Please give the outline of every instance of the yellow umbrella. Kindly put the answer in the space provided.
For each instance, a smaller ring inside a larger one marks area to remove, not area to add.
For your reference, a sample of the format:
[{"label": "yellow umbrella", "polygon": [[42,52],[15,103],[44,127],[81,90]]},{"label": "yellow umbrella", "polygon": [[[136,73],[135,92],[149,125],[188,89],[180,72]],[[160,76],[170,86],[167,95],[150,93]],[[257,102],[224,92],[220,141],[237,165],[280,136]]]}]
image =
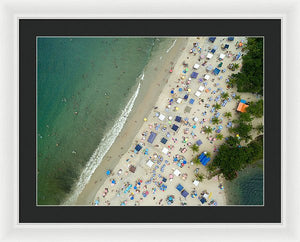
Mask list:
[{"label": "yellow umbrella", "polygon": [[188,89],[188,92],[191,92],[191,89]]},{"label": "yellow umbrella", "polygon": [[147,120],[147,118],[144,118],[145,123]]},{"label": "yellow umbrella", "polygon": [[179,110],[179,108],[177,107],[174,109]]},{"label": "yellow umbrella", "polygon": [[208,198],[210,199],[212,195],[212,193],[211,191]]}]

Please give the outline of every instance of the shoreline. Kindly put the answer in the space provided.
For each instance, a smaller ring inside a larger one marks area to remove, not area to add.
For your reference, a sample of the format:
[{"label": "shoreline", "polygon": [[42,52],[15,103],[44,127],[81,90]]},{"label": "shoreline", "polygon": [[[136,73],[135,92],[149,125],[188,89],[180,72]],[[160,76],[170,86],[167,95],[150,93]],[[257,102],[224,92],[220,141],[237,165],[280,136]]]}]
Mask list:
[{"label": "shoreline", "polygon": [[[172,62],[176,62],[181,54],[183,48],[186,48],[188,41],[186,38],[177,38],[176,42],[168,52],[162,53],[165,55],[157,55],[160,53],[155,53],[155,58],[152,55],[144,70],[144,80],[141,80],[141,86],[139,94],[135,101],[134,106],[125,123],[120,133],[113,144],[103,158],[101,162],[94,172],[89,181],[83,190],[79,195],[74,205],[91,205],[92,202],[97,192],[106,179],[106,170],[112,170],[116,167],[120,160],[120,157],[123,156],[130,147],[134,138],[141,127],[143,123],[143,118],[148,116],[161,92],[162,88],[167,84],[168,77],[170,76],[169,70],[171,66],[173,66]],[[165,62],[162,67],[156,65],[158,60]],[[152,80],[156,80],[153,86]],[[149,74],[153,74],[150,77]]]},{"label": "shoreline", "polygon": [[[227,205],[226,188],[222,191],[219,187],[225,181],[217,176],[210,179],[204,179],[199,185],[194,185],[195,177],[193,170],[197,168],[204,177],[208,175],[206,168],[201,165],[192,164],[191,159],[195,156],[189,148],[184,136],[188,137],[192,145],[200,138],[202,142],[198,153],[205,151],[210,152],[214,158],[216,149],[225,141],[219,140],[211,140],[213,136],[205,135],[202,128],[210,124],[205,116],[207,111],[208,119],[211,115],[210,108],[205,106],[210,102],[211,95],[219,95],[223,89],[227,89],[225,80],[211,74],[205,92],[202,92],[201,97],[195,97],[195,92],[202,84],[198,81],[190,78],[194,63],[201,63],[196,54],[192,54],[189,49],[197,41],[202,48],[203,53],[209,53],[213,45],[226,43],[225,38],[218,38],[217,42],[213,44],[208,42],[206,37],[190,37],[186,43],[188,47],[178,55],[176,62],[172,64],[173,73],[167,73],[171,66],[166,63],[164,67],[165,75],[170,77],[168,84],[160,85],[165,79],[161,76],[151,76],[155,83],[146,82],[152,87],[158,85],[156,95],[150,93],[151,88],[145,89],[140,93],[136,103],[141,101],[126,123],[117,140],[106,155],[105,165],[99,166],[98,171],[88,185],[77,201],[76,205],[94,205],[94,200],[98,201],[96,205],[110,205],[114,206],[125,205],[135,205],[148,206],[159,205],[163,206],[165,198],[161,192],[156,196],[156,190],[162,176],[156,176],[156,170],[161,163],[158,159],[164,148],[169,147],[169,152],[164,154],[166,167],[163,176],[168,177],[172,175],[177,167],[182,174],[167,181],[168,189],[167,195],[174,194],[176,198],[175,207],[184,204],[186,199],[182,198],[176,189],[176,185],[181,183],[188,192],[206,193],[212,195],[211,201],[216,201],[221,206]],[[126,188],[135,183],[140,179],[147,184],[149,180],[151,185],[143,185],[144,189],[153,190],[148,197],[153,197],[144,199],[138,191],[126,194]],[[237,101],[233,100],[222,108],[221,112],[231,112],[232,118],[225,118],[223,125],[237,117]],[[163,145],[159,140],[167,134],[161,129],[152,129],[159,125],[165,126],[172,135],[167,144]],[[171,162],[176,155],[183,155],[187,163],[184,167],[178,168],[176,162]],[[147,142],[146,136],[152,131],[159,134],[154,145]],[[185,93],[197,101],[191,106],[187,101],[176,102],[178,98],[183,98]],[[245,100],[254,101],[256,97],[250,93],[239,93]],[[188,205],[200,206],[199,200],[188,196]],[[203,78],[208,72],[204,66],[195,71]],[[133,149],[138,143],[143,145],[143,150],[134,155]],[[188,74],[183,74],[182,62],[189,62]],[[186,125],[183,121],[177,123],[174,119],[177,115],[189,120]],[[220,64],[216,53],[209,62],[214,65]],[[146,164],[149,159],[156,163],[155,168],[150,169]],[[232,60],[228,55],[223,61],[225,69]],[[170,128],[172,123],[180,126],[178,131],[174,132]],[[172,110],[171,105],[167,112],[166,108],[170,98],[174,99]],[[167,119],[159,121],[157,112],[166,115]],[[222,132],[225,138],[229,135],[229,130],[225,127]],[[227,90],[230,95],[237,92],[236,88]],[[130,165],[136,166],[134,173],[129,172]],[[176,93],[179,87],[183,87],[186,91]],[[105,173],[109,168],[112,172],[109,178]],[[218,85],[221,89],[213,94],[211,88],[216,90]],[[231,50],[236,53],[235,46],[231,43]],[[149,149],[149,155],[144,153],[145,148]],[[173,116],[172,121],[168,121],[168,116]],[[227,71],[226,76],[235,72]],[[174,95],[170,94],[170,90],[175,90]],[[154,111],[152,103],[158,107]],[[191,111],[185,111],[189,105]],[[199,121],[193,121],[196,116]],[[257,124],[259,119],[252,122]],[[186,84],[189,77],[190,84]],[[188,152],[182,152],[185,148]],[[185,133],[186,128],[190,131]],[[184,173],[188,179],[183,177]],[[127,201],[129,195],[131,200]],[[115,181],[117,185],[111,183]],[[146,117],[147,121],[142,120]],[[169,59],[170,65],[172,59]],[[120,170],[124,172],[119,174]],[[152,175],[151,179],[146,181]],[[106,190],[110,192],[103,193]],[[241,63],[240,59],[237,63]]]}]

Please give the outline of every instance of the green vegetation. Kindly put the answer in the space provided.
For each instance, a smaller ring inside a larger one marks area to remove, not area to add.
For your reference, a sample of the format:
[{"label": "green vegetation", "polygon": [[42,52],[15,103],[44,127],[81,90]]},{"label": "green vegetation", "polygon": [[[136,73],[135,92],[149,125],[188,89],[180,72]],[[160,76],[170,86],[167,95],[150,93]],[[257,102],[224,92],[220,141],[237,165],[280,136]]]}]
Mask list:
[{"label": "green vegetation", "polygon": [[235,95],[234,99],[240,101],[241,100],[241,96],[239,95]]},{"label": "green vegetation", "polygon": [[198,181],[201,182],[203,181],[205,177],[204,176],[203,174],[196,174],[195,176]]},{"label": "green vegetation", "polygon": [[248,38],[248,42],[246,48],[247,54],[242,57],[243,61],[243,64],[240,72],[236,74],[232,74],[230,79],[232,84],[236,84],[237,86],[238,92],[246,92],[257,93],[263,96],[263,38]]},{"label": "green vegetation", "polygon": [[215,107],[216,110],[219,110],[221,107],[222,106],[218,103],[214,104],[213,107]]},{"label": "green vegetation", "polygon": [[249,108],[248,106],[247,108],[247,112],[255,117],[259,118],[263,116],[263,101],[261,98],[259,101],[255,102],[250,102]]},{"label": "green vegetation", "polygon": [[223,115],[227,118],[233,117],[232,116],[231,112],[227,112]]},{"label": "green vegetation", "polygon": [[197,164],[201,164],[200,159],[199,161],[198,156],[197,156],[193,158],[192,161],[193,163]]},{"label": "green vegetation", "polygon": [[193,153],[195,152],[199,152],[199,146],[197,144],[193,144],[190,148],[192,149]]},{"label": "green vegetation", "polygon": [[229,136],[226,141],[226,145],[227,144],[232,147],[234,147],[240,145],[241,140],[237,137],[235,136]]},{"label": "green vegetation", "polygon": [[216,125],[217,124],[221,121],[216,117],[215,117],[213,118],[212,119],[212,124]]},{"label": "green vegetation", "polygon": [[211,127],[205,127],[204,129],[204,133],[207,134],[213,133],[211,132],[213,131]]},{"label": "green vegetation", "polygon": [[233,71],[234,71],[239,68],[239,64],[237,63],[233,63],[229,65],[229,69]]},{"label": "green vegetation", "polygon": [[255,140],[250,143],[246,146],[242,147],[232,146],[227,143],[224,144],[219,147],[219,151],[211,164],[209,169],[212,171],[218,170],[219,175],[222,173],[227,180],[231,180],[237,177],[237,172],[241,170],[247,166],[247,165],[252,164],[259,160],[263,158],[263,136],[261,135]]},{"label": "green vegetation", "polygon": [[256,127],[254,128],[257,130],[257,134],[262,134],[264,130],[264,128],[263,124],[260,124]]},{"label": "green vegetation", "polygon": [[240,122],[237,127],[232,128],[230,131],[234,133],[239,135],[240,138],[246,142],[247,142],[253,138],[251,137],[250,133],[252,129],[252,124],[248,123]]},{"label": "green vegetation", "polygon": [[227,99],[229,96],[230,95],[226,92],[225,92],[221,94],[221,96],[223,99]]},{"label": "green vegetation", "polygon": [[217,134],[216,137],[217,140],[221,140],[225,137],[221,134]]},{"label": "green vegetation", "polygon": [[239,115],[239,119],[237,120],[232,121],[235,123],[241,123],[250,122],[254,119],[251,117],[251,114],[246,112],[247,113],[240,113]]}]

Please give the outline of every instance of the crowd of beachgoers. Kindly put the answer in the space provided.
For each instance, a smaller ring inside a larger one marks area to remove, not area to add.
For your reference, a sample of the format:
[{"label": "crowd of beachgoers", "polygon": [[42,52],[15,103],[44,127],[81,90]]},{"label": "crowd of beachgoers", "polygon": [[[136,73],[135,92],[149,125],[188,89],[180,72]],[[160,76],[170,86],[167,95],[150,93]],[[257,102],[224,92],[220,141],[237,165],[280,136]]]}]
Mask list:
[{"label": "crowd of beachgoers", "polygon": [[[190,37],[188,41],[188,49],[183,50],[177,62],[170,66],[168,82],[162,90],[158,99],[149,116],[144,118],[144,123],[135,138],[129,150],[121,157],[119,162],[114,169],[106,171],[106,180],[98,191],[92,203],[96,206],[191,206],[226,206],[226,189],[222,176],[209,177],[205,166],[211,162],[218,151],[218,148],[229,134],[229,129],[234,125],[232,121],[237,115],[237,109],[240,100],[235,99],[236,94],[248,102],[254,101],[259,97],[250,93],[237,93],[236,88],[228,85],[230,75],[238,72],[242,65],[243,47],[247,41],[247,37]],[[203,162],[197,163],[193,162],[193,157],[199,157]],[[196,144],[199,148],[199,152],[195,152],[190,148]],[[209,135],[204,132],[207,127],[211,127],[212,131]],[[213,118],[218,118],[218,123],[213,123]],[[231,112],[231,118],[223,114]],[[203,180],[196,177],[203,174]],[[223,93],[229,93],[224,99]],[[219,104],[221,108],[216,108],[215,104]],[[218,139],[218,134],[222,134],[222,138]]]}]

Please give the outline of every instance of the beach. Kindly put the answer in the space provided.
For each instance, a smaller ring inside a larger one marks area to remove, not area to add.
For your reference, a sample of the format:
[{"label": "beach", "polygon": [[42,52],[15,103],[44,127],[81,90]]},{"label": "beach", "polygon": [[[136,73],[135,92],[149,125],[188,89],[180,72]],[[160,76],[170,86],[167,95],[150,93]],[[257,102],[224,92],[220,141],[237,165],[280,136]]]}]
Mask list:
[{"label": "beach", "polygon": [[[235,37],[235,41],[228,41],[226,37],[217,37],[213,44],[207,37],[190,37],[188,38],[177,38],[172,47],[164,55],[155,57],[153,62],[149,63],[141,78],[142,87],[135,101],[134,108],[128,117],[122,130],[81,192],[74,205],[123,206],[164,206],[171,205],[175,206],[186,205],[191,206],[226,205],[226,185],[224,188],[224,179],[218,176],[210,178],[206,169],[202,164],[194,164],[192,160],[196,154],[189,147],[200,140],[199,153],[208,152],[214,157],[218,148],[225,141],[215,139],[217,129],[225,137],[229,136],[228,123],[236,118],[238,102],[233,97],[238,94],[247,101],[257,101],[257,96],[250,93],[237,93],[236,88],[227,89],[226,79],[233,73],[237,73],[241,66],[241,59],[235,57],[242,51],[235,43],[246,43],[246,37]],[[224,91],[228,92],[230,96],[224,106],[218,111],[212,110],[213,103],[220,102],[220,94]],[[210,123],[212,115],[219,113],[220,123],[216,125]],[[233,72],[226,67],[233,62],[238,63],[240,67]],[[211,126],[216,131],[209,135],[203,132],[204,126]],[[203,181],[199,181],[195,176],[196,173],[204,176]],[[262,119],[254,119],[253,126],[261,123]],[[223,117],[225,112],[233,113],[231,118]],[[147,142],[152,131],[154,141]],[[216,74],[212,73],[217,66],[221,72]],[[230,46],[224,48],[225,43]],[[214,53],[209,55],[214,48]],[[192,76],[194,71],[196,76]],[[200,198],[205,198],[202,202]]]},{"label": "beach", "polygon": [[104,182],[106,178],[105,175],[106,170],[114,168],[120,160],[120,157],[129,149],[134,138],[143,124],[144,123],[143,118],[149,115],[150,112],[153,108],[160,94],[162,89],[167,83],[170,76],[169,70],[174,64],[175,62],[186,48],[187,44],[187,38],[180,38],[176,39],[174,38],[171,43],[162,47],[162,52],[153,53],[151,60],[146,66],[141,76],[141,86],[138,97],[136,98],[134,106],[126,121],[125,125],[112,146],[103,158],[100,165],[97,168],[79,196],[75,203],[77,205],[86,205],[90,204],[99,188]]}]

